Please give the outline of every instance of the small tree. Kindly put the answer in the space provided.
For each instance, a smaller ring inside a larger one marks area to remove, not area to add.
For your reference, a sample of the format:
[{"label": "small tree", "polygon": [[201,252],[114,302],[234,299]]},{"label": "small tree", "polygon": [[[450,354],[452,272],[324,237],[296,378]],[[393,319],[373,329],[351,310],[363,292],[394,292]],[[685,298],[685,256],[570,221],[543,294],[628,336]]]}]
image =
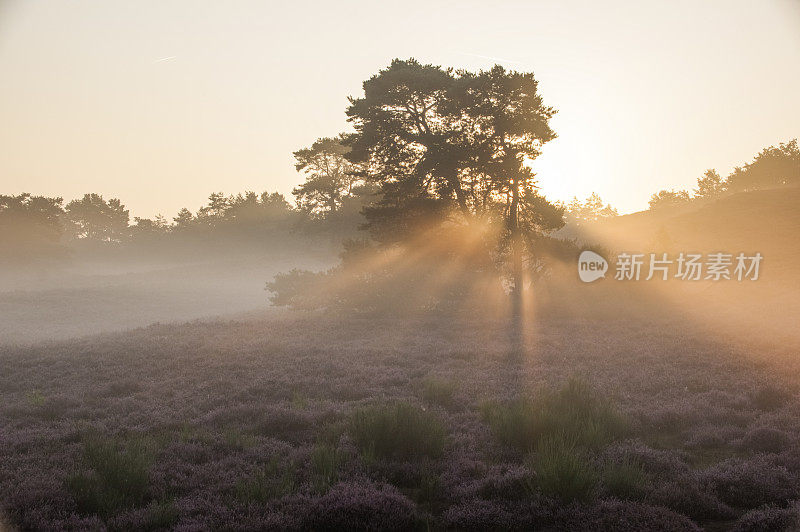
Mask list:
[{"label": "small tree", "polygon": [[694,196],[698,198],[712,198],[717,197],[725,191],[726,183],[715,169],[709,169],[704,173],[703,177],[697,179],[697,187],[694,192]]},{"label": "small tree", "polygon": [[306,174],[306,181],[292,191],[299,209],[314,217],[323,217],[340,209],[345,198],[352,196],[355,188],[361,181],[355,172],[355,166],[345,158],[350,149],[342,144],[342,136],[334,138],[320,138],[309,147],[294,152],[296,171]]},{"label": "small tree", "polygon": [[652,195],[649,201],[649,206],[651,210],[661,209],[667,207],[673,207],[687,203],[690,199],[688,192],[684,190],[677,191],[671,190],[664,190]]},{"label": "small tree", "polygon": [[173,219],[175,229],[185,229],[191,226],[195,219],[192,213],[188,209],[184,207],[177,214]]},{"label": "small tree", "polygon": [[618,212],[609,204],[604,204],[602,198],[594,192],[587,199],[582,202],[575,196],[567,205],[563,205],[565,212],[565,216],[568,221],[576,225],[581,225],[588,222],[593,222],[605,218],[618,216]]}]

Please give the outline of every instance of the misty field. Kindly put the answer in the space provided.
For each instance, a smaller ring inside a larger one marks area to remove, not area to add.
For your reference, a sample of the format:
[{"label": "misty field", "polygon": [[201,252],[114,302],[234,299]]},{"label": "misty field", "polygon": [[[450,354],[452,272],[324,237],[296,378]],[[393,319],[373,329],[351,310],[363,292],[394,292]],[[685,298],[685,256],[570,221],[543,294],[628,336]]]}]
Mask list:
[{"label": "misty field", "polygon": [[800,417],[793,351],[764,339],[757,349],[674,311],[617,308],[595,311],[539,308],[518,332],[505,319],[455,315],[423,315],[418,317],[336,316],[273,311],[237,321],[199,321],[29,346],[0,347],[0,506],[9,524],[25,529],[432,529],[695,530],[781,530],[796,527],[800,494]]}]

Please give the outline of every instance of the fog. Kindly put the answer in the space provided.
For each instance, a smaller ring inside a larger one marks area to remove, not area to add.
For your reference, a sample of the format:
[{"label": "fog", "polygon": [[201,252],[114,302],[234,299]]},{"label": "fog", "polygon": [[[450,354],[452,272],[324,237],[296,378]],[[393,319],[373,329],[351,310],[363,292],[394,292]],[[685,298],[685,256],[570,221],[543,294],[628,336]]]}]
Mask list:
[{"label": "fog", "polygon": [[76,256],[63,263],[22,271],[18,268],[0,270],[0,343],[25,344],[135,328],[157,323],[177,322],[218,316],[230,319],[252,311],[265,311],[270,305],[264,285],[277,273],[297,268],[320,270],[329,268],[336,260],[335,254],[314,249],[321,243],[308,241],[308,251],[279,249],[254,252],[243,249],[227,249],[206,255],[200,250],[188,250],[184,260],[154,256],[92,257]]}]

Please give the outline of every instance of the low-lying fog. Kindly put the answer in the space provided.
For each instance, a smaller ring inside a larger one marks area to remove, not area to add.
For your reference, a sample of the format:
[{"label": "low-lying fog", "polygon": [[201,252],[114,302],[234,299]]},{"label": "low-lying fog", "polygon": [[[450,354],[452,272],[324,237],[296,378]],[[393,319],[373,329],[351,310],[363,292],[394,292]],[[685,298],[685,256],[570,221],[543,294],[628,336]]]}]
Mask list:
[{"label": "low-lying fog", "polygon": [[125,260],[81,260],[56,268],[0,272],[0,343],[27,343],[135,328],[152,324],[238,314],[267,308],[270,304],[264,286],[277,273],[295,268],[318,270],[330,267],[335,259],[316,256],[276,256],[265,253],[218,256],[181,262]]}]

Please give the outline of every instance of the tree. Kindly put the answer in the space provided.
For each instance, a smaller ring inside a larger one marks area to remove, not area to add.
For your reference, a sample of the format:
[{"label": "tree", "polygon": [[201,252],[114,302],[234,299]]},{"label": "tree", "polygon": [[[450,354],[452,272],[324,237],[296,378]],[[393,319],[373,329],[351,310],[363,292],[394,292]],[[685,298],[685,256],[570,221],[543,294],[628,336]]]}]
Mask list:
[{"label": "tree", "polygon": [[728,189],[734,192],[784,186],[795,186],[800,185],[800,151],[797,138],[787,143],[780,143],[777,147],[771,146],[758,153],[752,162],[747,164],[743,167],[737,167],[728,178]]},{"label": "tree", "polygon": [[601,219],[611,217],[618,216],[618,212],[609,204],[604,204],[602,198],[594,192],[582,202],[575,196],[564,208],[567,220],[575,225],[581,225],[588,222],[594,222]]},{"label": "tree", "polygon": [[209,196],[209,200],[207,204],[199,209],[196,216],[196,221],[210,225],[213,225],[222,221],[229,206],[230,200],[221,192],[213,193]]},{"label": "tree", "polygon": [[652,195],[649,201],[649,206],[651,210],[661,209],[667,207],[673,207],[687,203],[690,199],[688,192],[684,190],[677,191],[671,190],[664,190]]},{"label": "tree", "polygon": [[694,196],[697,198],[712,198],[717,197],[725,191],[726,187],[726,183],[715,169],[709,169],[704,173],[703,177],[697,179],[697,187],[694,192]]},{"label": "tree", "polygon": [[60,249],[58,243],[64,231],[61,219],[63,215],[62,198],[54,198],[39,196],[33,196],[28,193],[23,193],[16,196],[0,195],[0,246],[2,258],[28,259],[35,256],[52,254]]},{"label": "tree", "polygon": [[120,242],[127,236],[129,220],[129,211],[121,203],[119,199],[112,198],[107,201],[99,194],[86,194],[80,199],[73,200],[66,205],[65,215],[74,237],[78,239],[85,239],[106,242]]},{"label": "tree", "polygon": [[134,217],[134,223],[130,229],[132,235],[139,236],[150,236],[167,233],[169,229],[169,225],[164,215],[158,214],[154,219]]},{"label": "tree", "polygon": [[306,174],[306,181],[292,191],[299,209],[314,217],[323,217],[340,209],[345,198],[353,196],[354,189],[361,181],[355,172],[355,166],[344,157],[351,149],[342,144],[342,136],[334,138],[320,138],[309,147],[294,152],[296,171]]},{"label": "tree", "polygon": [[176,229],[185,229],[191,226],[194,220],[193,214],[188,209],[184,207],[177,214],[173,219],[174,225]]},{"label": "tree", "polygon": [[395,59],[388,68],[363,83],[364,97],[351,99],[347,114],[356,131],[343,140],[352,150],[346,157],[360,166],[366,179],[380,186],[380,201],[364,210],[368,227],[375,238],[384,243],[401,240],[414,232],[448,221],[459,224],[500,224],[498,244],[510,250],[515,293],[520,293],[522,285],[523,245],[533,241],[524,235],[552,230],[563,224],[560,210],[537,193],[534,174],[528,163],[539,155],[542,144],[556,137],[548,122],[556,110],[543,105],[533,73],[509,72],[499,66],[477,73],[423,65],[412,59],[405,61]]}]

